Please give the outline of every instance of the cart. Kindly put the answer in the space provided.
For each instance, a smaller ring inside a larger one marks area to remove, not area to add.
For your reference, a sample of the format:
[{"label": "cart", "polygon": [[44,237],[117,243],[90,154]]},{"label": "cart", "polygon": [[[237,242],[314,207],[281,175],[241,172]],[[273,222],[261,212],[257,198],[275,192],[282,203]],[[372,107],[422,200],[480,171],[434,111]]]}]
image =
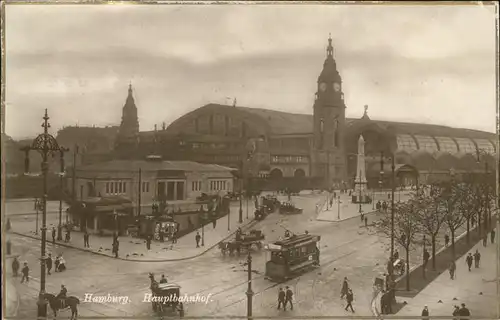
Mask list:
[{"label": "cart", "polygon": [[240,238],[227,242],[219,242],[219,248],[224,256],[228,253],[232,256],[235,252],[239,255],[243,249],[250,250],[253,245],[259,250],[263,248],[262,240],[265,240],[265,235],[259,230],[252,230],[247,234],[241,234]]},{"label": "cart", "polygon": [[173,313],[177,312],[182,313],[184,312],[184,308],[182,302],[179,302],[180,292],[181,287],[179,285],[172,283],[156,283],[151,287],[152,293],[152,310],[159,314],[163,314],[169,311]]},{"label": "cart", "polygon": [[303,209],[296,207],[293,203],[289,202],[282,203],[279,209],[280,214],[301,214],[303,211]]}]

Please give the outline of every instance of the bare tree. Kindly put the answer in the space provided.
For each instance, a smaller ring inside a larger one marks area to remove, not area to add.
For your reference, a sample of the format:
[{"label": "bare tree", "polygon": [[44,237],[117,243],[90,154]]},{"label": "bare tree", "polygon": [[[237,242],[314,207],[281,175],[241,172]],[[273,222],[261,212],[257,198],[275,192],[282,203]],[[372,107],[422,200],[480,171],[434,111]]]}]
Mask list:
[{"label": "bare tree", "polygon": [[432,249],[432,269],[436,271],[436,239],[446,220],[446,211],[443,210],[439,204],[439,200],[441,197],[442,189],[435,185],[432,185],[427,188],[414,199],[418,204],[418,209],[415,213],[421,230],[423,234],[430,237]]},{"label": "bare tree", "polygon": [[[403,202],[395,204],[394,217],[394,241],[400,245],[406,250],[406,290],[410,291],[409,260],[410,250],[414,249],[413,245],[417,243],[416,237],[420,230],[420,229],[416,212],[421,209],[421,204],[413,199],[412,199],[407,202]],[[391,218],[391,214],[386,214],[379,220],[374,223],[374,228],[376,232],[390,239],[392,235]]]},{"label": "bare tree", "polygon": [[463,225],[466,219],[461,210],[459,205],[460,197],[464,196],[463,188],[459,187],[460,186],[453,181],[451,182],[443,183],[441,192],[438,200],[438,204],[444,212],[446,225],[448,226],[451,236],[452,257],[455,261],[455,233],[457,229]]},{"label": "bare tree", "polygon": [[478,208],[478,202],[480,205],[480,198],[478,201],[478,190],[473,180],[468,179],[464,179],[464,182],[459,186],[461,195],[458,199],[458,207],[464,217],[466,224],[467,231],[466,235],[467,243],[470,244],[470,236],[471,220],[476,214],[480,208]]}]

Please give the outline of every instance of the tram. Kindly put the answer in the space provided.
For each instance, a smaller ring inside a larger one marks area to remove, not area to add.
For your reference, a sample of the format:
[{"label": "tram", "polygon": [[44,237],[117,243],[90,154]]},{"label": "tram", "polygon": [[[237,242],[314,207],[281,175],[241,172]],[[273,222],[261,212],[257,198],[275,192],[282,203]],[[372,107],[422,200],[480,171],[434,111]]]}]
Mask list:
[{"label": "tram", "polygon": [[265,275],[269,280],[282,281],[290,279],[319,265],[319,242],[321,237],[317,235],[303,234],[301,235],[295,235],[273,243],[266,245],[265,249],[271,253],[270,260],[266,262],[266,270]]}]

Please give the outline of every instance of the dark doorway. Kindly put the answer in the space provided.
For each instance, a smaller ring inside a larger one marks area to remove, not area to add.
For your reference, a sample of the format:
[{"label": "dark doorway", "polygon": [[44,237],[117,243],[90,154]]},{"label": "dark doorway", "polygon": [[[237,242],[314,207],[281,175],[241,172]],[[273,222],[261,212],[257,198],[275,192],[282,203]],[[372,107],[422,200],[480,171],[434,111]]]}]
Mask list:
[{"label": "dark doorway", "polygon": [[280,169],[276,168],[274,169],[270,172],[270,178],[274,180],[275,179],[279,179],[283,178],[283,173]]},{"label": "dark doorway", "polygon": [[177,183],[177,199],[175,200],[184,200],[184,182],[180,181],[178,182]]},{"label": "dark doorway", "polygon": [[297,178],[304,178],[305,176],[306,175],[304,170],[302,169],[296,169],[294,173],[294,177]]}]

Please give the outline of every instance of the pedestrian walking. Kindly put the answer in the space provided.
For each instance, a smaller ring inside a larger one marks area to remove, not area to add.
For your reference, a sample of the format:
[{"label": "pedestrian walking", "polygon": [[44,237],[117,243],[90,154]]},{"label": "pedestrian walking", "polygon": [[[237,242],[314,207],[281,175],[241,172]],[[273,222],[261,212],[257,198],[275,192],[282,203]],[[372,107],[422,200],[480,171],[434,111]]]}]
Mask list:
[{"label": "pedestrian walking", "polygon": [[195,238],[196,244],[196,248],[199,248],[200,247],[199,243],[201,239],[201,237],[199,233],[200,232],[197,232]]},{"label": "pedestrian walking", "polygon": [[429,315],[429,312],[427,304],[422,311],[421,315],[423,319],[428,319]]},{"label": "pedestrian walking", "polygon": [[428,262],[430,258],[430,255],[427,249],[424,249],[423,258],[423,265],[424,269],[425,269]]},{"label": "pedestrian walking", "polygon": [[368,218],[366,216],[364,217],[365,227],[367,227],[368,222]]},{"label": "pedestrian walking", "polygon": [[113,245],[113,252],[115,256],[115,258],[118,258],[119,246],[119,242],[117,239],[116,241]]},{"label": "pedestrian walking", "polygon": [[347,312],[349,307],[353,313],[355,312],[353,308],[352,304],[354,297],[353,293],[351,289],[349,289],[347,294],[346,297],[347,304],[345,308],[345,309]]},{"label": "pedestrian walking", "polygon": [[461,320],[465,320],[469,319],[465,317],[470,317],[470,312],[468,308],[467,309],[464,303],[462,303],[461,306],[462,306],[459,310],[459,316],[462,316]]},{"label": "pedestrian walking", "polygon": [[14,257],[12,264],[13,277],[17,277],[18,276],[19,266],[20,268],[19,261],[17,259],[17,257]]},{"label": "pedestrian walking", "polygon": [[52,258],[51,253],[49,253],[45,263],[46,264],[47,272],[48,275],[51,275],[51,272],[50,272],[52,268]]},{"label": "pedestrian walking", "polygon": [[452,311],[453,319],[455,320],[459,320],[460,310],[460,309],[456,304],[454,307],[453,313]]},{"label": "pedestrian walking", "polygon": [[478,250],[477,248],[476,251],[473,256],[474,258],[474,260],[475,268],[479,268],[480,264],[480,261],[481,255]]},{"label": "pedestrian walking", "polygon": [[56,230],[54,226],[52,228],[52,243],[55,244],[56,236]]},{"label": "pedestrian walking", "polygon": [[293,293],[289,286],[286,286],[285,298],[284,309],[286,312],[286,308],[287,304],[290,304],[290,310],[293,310],[293,301],[292,303],[293,297]]},{"label": "pedestrian walking", "polygon": [[70,242],[70,236],[71,238],[70,234],[70,230],[68,226],[66,229],[65,240],[65,242]]},{"label": "pedestrian walking", "polygon": [[26,282],[29,282],[29,268],[27,262],[24,262],[24,265],[21,271],[22,272],[22,276],[21,283],[23,283],[26,279]]},{"label": "pedestrian walking", "polygon": [[455,261],[452,260],[450,263],[449,269],[450,277],[451,280],[454,280],[455,276],[456,266]]},{"label": "pedestrian walking", "polygon": [[483,242],[482,240],[483,247],[487,247],[487,235],[488,234],[484,235],[483,240],[482,238]]},{"label": "pedestrian walking", "polygon": [[448,247],[450,239],[448,234],[445,234],[444,238],[445,240],[445,247]]},{"label": "pedestrian walking", "polygon": [[360,214],[361,222],[364,222],[364,214],[362,213]]},{"label": "pedestrian walking", "polygon": [[151,250],[151,235],[148,235],[146,239],[146,244],[147,250]]},{"label": "pedestrian walking", "polygon": [[495,242],[495,230],[493,229],[490,234],[491,242],[493,245]]},{"label": "pedestrian walking", "polygon": [[85,230],[84,237],[84,247],[89,248],[90,248],[89,241],[90,235],[87,230]]},{"label": "pedestrian walking", "polygon": [[347,277],[344,277],[344,278],[341,289],[341,293],[340,298],[342,299],[347,295],[349,288],[348,281]]},{"label": "pedestrian walking", "polygon": [[59,268],[61,257],[59,256],[57,256],[54,262],[55,269],[53,270],[56,272],[60,271],[59,270]]},{"label": "pedestrian walking", "polygon": [[279,310],[281,307],[285,308],[285,299],[286,295],[284,290],[280,286],[278,294],[278,305],[277,309]]},{"label": "pedestrian walking", "polygon": [[468,270],[470,273],[471,269],[473,260],[473,257],[471,253],[469,252],[468,256],[466,258],[466,263],[468,266]]}]

